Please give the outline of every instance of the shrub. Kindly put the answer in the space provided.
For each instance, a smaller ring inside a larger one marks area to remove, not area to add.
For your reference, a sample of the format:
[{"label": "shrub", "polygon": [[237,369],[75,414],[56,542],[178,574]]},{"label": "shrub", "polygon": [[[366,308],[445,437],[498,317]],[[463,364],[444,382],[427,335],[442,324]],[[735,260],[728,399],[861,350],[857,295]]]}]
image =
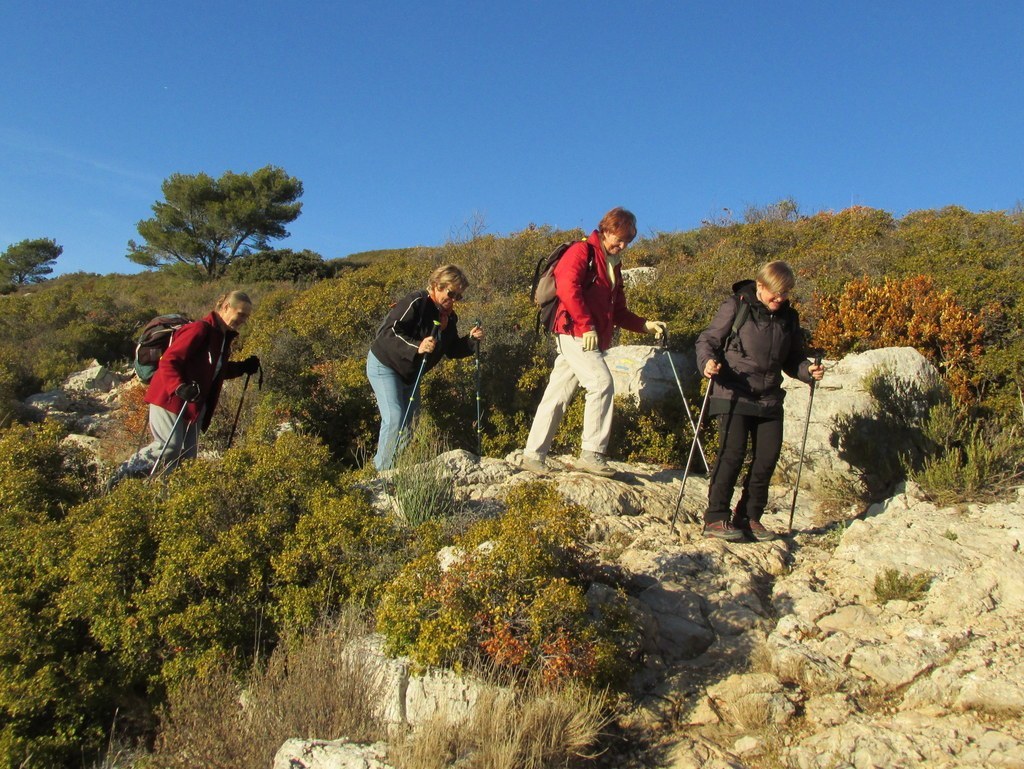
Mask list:
[{"label": "shrub", "polygon": [[[316,612],[330,611],[350,598],[350,590],[362,599],[374,589],[363,581],[376,572],[363,561],[389,529],[368,511],[368,503],[353,491],[337,490],[337,476],[324,446],[309,438],[286,432],[271,446],[252,445],[226,452],[221,462],[191,461],[170,476],[166,487],[126,480],[110,494],[73,510],[71,518],[75,545],[67,560],[71,582],[60,598],[65,614],[85,621],[102,648],[116,658],[127,676],[159,693],[163,686],[199,671],[216,669],[228,659],[240,665],[271,646],[289,622],[303,622],[317,616],[309,603],[324,600]],[[300,553],[329,524],[340,527],[319,548]],[[316,574],[304,572],[305,566],[323,569]],[[330,545],[340,546],[340,551],[326,552]]]},{"label": "shrub", "polygon": [[916,601],[922,599],[930,586],[933,576],[926,573],[922,573],[911,575],[892,568],[888,568],[876,576],[874,584],[874,593],[877,600],[884,603],[893,600]]},{"label": "shrub", "polygon": [[596,617],[589,611],[584,595],[593,561],[583,545],[586,521],[584,510],[563,501],[551,484],[525,484],[509,491],[507,512],[499,519],[477,523],[455,542],[462,557],[443,571],[435,554],[427,554],[408,565],[386,589],[376,616],[391,653],[408,654],[420,664],[461,666],[481,655],[499,668],[523,673],[536,666],[546,681],[575,680],[591,683],[614,681],[627,670],[637,641],[632,619],[621,597],[606,603]]},{"label": "shrub", "polygon": [[64,431],[53,422],[31,427],[14,426],[0,433],[0,612],[4,619],[0,633],[0,766],[64,766],[80,760],[82,755],[95,755],[104,745],[106,732],[114,717],[116,692],[106,668],[106,660],[89,637],[84,626],[59,612],[55,598],[64,585],[63,564],[72,542],[64,512],[97,486],[82,451],[61,443]]},{"label": "shrub", "polygon": [[965,309],[952,292],[938,289],[931,278],[922,275],[898,280],[886,278],[880,282],[867,278],[850,281],[840,296],[823,298],[823,318],[815,330],[815,340],[834,358],[848,353],[889,346],[914,346],[946,376],[953,394],[964,401],[970,394],[969,387],[974,380],[975,367],[984,349],[985,328],[978,315]]},{"label": "shrub", "polygon": [[860,475],[869,499],[877,499],[889,492],[894,485],[905,477],[908,468],[918,469],[934,447],[924,430],[930,409],[942,399],[944,393],[939,383],[919,383],[897,377],[888,369],[877,369],[867,376],[863,384],[873,401],[872,412],[843,415],[836,420],[830,439],[840,458],[848,462]]},{"label": "shrub", "polygon": [[992,499],[1005,495],[1019,483],[1024,473],[1024,444],[1019,425],[1002,418],[995,418],[983,422],[950,404],[939,404],[931,410],[924,429],[934,448],[920,466],[908,468],[908,474],[921,488],[928,499],[940,505]]}]

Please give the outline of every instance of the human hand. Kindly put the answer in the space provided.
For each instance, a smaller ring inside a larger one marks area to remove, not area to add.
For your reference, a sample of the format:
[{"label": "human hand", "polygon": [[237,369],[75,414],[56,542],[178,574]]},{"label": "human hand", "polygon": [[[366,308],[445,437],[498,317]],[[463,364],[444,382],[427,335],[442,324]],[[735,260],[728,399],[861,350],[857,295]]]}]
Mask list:
[{"label": "human hand", "polygon": [[823,378],[825,370],[824,366],[819,363],[813,363],[808,367],[808,372],[815,381],[819,381]]},{"label": "human hand", "polygon": [[656,339],[661,339],[667,331],[667,325],[665,322],[654,320],[654,321],[645,321],[645,328],[648,333],[653,333]]},{"label": "human hand", "polygon": [[583,349],[585,352],[596,351],[598,348],[598,335],[596,331],[591,330],[583,333],[581,340]]},{"label": "human hand", "polygon": [[474,325],[470,331],[469,334],[470,337],[475,340],[479,340],[483,339],[484,335],[484,331],[481,325]]},{"label": "human hand", "polygon": [[175,389],[174,394],[181,399],[188,402],[193,402],[197,401],[201,394],[199,385],[195,381],[181,384]]},{"label": "human hand", "polygon": [[710,379],[717,375],[721,369],[721,364],[717,361],[711,358],[705,365],[703,373],[703,376]]},{"label": "human hand", "polygon": [[438,341],[432,336],[428,336],[421,341],[418,348],[418,354],[428,354],[434,351]]},{"label": "human hand", "polygon": [[240,365],[242,373],[250,375],[256,374],[260,368],[260,360],[256,355],[252,355],[240,362]]}]

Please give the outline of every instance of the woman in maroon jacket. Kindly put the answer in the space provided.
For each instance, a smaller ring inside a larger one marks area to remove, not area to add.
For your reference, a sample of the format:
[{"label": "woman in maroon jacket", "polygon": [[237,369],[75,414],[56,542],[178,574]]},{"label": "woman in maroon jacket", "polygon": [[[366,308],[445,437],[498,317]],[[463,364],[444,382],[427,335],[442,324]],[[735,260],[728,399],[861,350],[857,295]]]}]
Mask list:
[{"label": "woman in maroon jacket", "polygon": [[586,397],[581,454],[575,465],[576,469],[607,477],[614,475],[605,458],[611,431],[614,389],[612,377],[604,358],[605,351],[611,346],[614,329],[620,327],[640,333],[653,332],[658,338],[665,332],[665,324],[659,321],[647,321],[628,310],[622,284],[621,255],[637,233],[635,215],[622,208],[614,208],[606,214],[588,239],[571,245],[555,266],[554,275],[558,302],[554,318],[555,343],[558,353],[548,384],[534,419],[523,455],[523,467],[538,473],[547,473],[546,457],[565,410],[580,383],[586,390]]},{"label": "woman in maroon jacket", "polygon": [[184,326],[176,332],[167,350],[160,359],[156,372],[149,385],[145,400],[149,405],[149,425],[154,441],[123,463],[114,476],[112,484],[129,475],[136,476],[151,473],[158,461],[165,462],[164,473],[173,470],[181,460],[196,456],[198,449],[198,434],[209,427],[224,380],[259,371],[259,360],[255,355],[239,362],[229,360],[232,343],[251,314],[253,304],[246,293],[234,291],[219,298],[214,310],[204,318]]}]

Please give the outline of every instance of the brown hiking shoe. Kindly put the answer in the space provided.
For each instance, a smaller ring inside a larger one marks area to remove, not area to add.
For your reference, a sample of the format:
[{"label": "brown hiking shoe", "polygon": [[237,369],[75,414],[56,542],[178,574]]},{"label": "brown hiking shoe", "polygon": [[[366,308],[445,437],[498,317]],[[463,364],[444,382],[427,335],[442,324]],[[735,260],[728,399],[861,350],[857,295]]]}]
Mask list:
[{"label": "brown hiking shoe", "polygon": [[726,521],[714,521],[705,524],[703,534],[704,538],[716,538],[732,542],[741,541],[745,538],[742,531],[732,526],[730,522]]},{"label": "brown hiking shoe", "polygon": [[758,521],[750,519],[739,519],[734,517],[731,524],[738,530],[742,531],[758,542],[766,542],[775,540],[778,535],[765,527]]}]

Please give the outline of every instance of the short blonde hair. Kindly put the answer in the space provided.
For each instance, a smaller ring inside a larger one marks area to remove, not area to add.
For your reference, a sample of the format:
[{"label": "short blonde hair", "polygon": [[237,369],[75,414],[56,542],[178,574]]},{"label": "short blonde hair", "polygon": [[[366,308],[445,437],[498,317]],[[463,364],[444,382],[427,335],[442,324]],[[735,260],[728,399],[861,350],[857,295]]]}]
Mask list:
[{"label": "short blonde hair", "polygon": [[439,288],[447,286],[458,286],[464,290],[469,287],[470,284],[464,273],[458,266],[448,264],[437,267],[431,274],[428,280],[428,288]]},{"label": "short blonde hair", "polygon": [[757,276],[757,281],[763,284],[770,291],[775,294],[789,294],[795,286],[796,279],[793,270],[785,261],[776,260],[767,263],[761,268]]}]

